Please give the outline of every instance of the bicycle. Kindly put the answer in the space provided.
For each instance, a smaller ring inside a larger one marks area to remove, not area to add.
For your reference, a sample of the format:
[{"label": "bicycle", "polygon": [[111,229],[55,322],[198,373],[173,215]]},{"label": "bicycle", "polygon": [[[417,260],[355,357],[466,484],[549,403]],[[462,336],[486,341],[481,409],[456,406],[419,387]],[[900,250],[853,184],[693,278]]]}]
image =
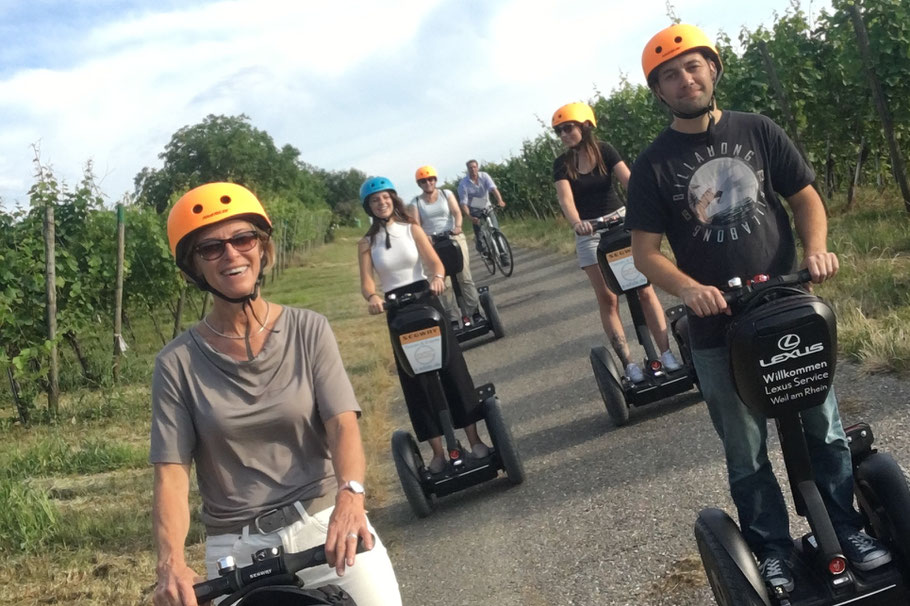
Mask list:
[{"label": "bicycle", "polygon": [[495,225],[493,221],[493,209],[491,205],[483,210],[480,216],[479,231],[478,239],[480,248],[480,256],[489,273],[494,274],[497,266],[505,277],[511,276],[514,269],[513,255],[508,241],[505,236]]}]

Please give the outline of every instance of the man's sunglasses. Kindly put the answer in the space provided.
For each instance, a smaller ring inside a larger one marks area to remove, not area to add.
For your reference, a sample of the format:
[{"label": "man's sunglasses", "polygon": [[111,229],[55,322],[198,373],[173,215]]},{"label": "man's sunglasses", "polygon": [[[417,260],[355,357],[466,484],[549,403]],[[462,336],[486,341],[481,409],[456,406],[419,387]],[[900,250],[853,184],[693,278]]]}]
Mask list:
[{"label": "man's sunglasses", "polygon": [[432,182],[436,182],[438,178],[434,177],[430,177],[426,178],[418,179],[417,182],[419,185],[425,183],[432,181]]},{"label": "man's sunglasses", "polygon": [[558,135],[571,132],[575,127],[577,123],[571,122],[561,124],[553,127],[554,132]]},{"label": "man's sunglasses", "polygon": [[236,234],[230,238],[222,239],[208,239],[201,242],[194,247],[193,251],[203,259],[209,261],[215,260],[221,257],[225,253],[226,244],[230,243],[233,249],[239,252],[246,252],[251,250],[260,241],[260,234],[255,231],[248,231]]}]

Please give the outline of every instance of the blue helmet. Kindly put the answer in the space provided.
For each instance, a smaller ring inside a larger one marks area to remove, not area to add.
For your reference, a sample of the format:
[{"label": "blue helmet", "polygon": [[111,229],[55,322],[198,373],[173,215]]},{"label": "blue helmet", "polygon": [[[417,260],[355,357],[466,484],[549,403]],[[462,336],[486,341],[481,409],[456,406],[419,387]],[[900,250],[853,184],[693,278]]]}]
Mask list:
[{"label": "blue helmet", "polygon": [[377,192],[386,191],[391,191],[397,194],[395,187],[391,181],[384,177],[371,177],[361,185],[359,193],[362,204],[367,214],[371,215],[367,201],[370,195]]}]

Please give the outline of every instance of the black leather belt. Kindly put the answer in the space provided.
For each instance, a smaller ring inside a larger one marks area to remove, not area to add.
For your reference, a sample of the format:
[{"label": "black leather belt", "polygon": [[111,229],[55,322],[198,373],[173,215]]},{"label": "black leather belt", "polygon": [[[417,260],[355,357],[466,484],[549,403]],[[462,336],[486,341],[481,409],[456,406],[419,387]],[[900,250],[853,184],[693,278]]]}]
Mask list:
[{"label": "black leather belt", "polygon": [[[284,506],[267,510],[256,516],[251,522],[229,530],[218,529],[209,534],[243,534],[244,530],[248,528],[248,534],[267,534],[272,533],[303,519],[295,504],[292,503]],[[331,493],[311,499],[298,501],[309,516],[334,505],[335,500],[335,493]]]}]

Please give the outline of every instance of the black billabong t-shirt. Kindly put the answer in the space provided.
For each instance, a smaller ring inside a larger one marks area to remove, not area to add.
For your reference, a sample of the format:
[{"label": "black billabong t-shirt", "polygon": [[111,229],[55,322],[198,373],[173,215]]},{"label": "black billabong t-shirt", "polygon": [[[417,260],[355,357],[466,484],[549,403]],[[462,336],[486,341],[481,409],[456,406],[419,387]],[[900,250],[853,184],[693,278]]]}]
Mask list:
[{"label": "black billabong t-shirt", "polygon": [[[721,287],[732,277],[746,279],[758,274],[779,275],[795,270],[795,242],[788,215],[777,195],[788,198],[813,182],[815,177],[783,130],[770,119],[758,114],[724,111],[715,126],[713,142],[709,143],[707,133],[686,134],[667,128],[639,157],[632,167],[625,225],[627,229],[666,234],[680,269],[699,283]],[[692,347],[701,349],[723,345],[728,315],[706,318],[690,317]]]},{"label": "black billabong t-shirt", "polygon": [[622,162],[622,158],[612,146],[603,142],[598,142],[606,169],[606,175],[601,175],[594,171],[584,174],[578,173],[577,178],[573,180],[569,179],[566,163],[567,153],[560,155],[553,164],[554,182],[568,179],[573,196],[576,209],[581,219],[595,219],[611,212],[623,206],[612,186],[612,171],[616,164]]}]

